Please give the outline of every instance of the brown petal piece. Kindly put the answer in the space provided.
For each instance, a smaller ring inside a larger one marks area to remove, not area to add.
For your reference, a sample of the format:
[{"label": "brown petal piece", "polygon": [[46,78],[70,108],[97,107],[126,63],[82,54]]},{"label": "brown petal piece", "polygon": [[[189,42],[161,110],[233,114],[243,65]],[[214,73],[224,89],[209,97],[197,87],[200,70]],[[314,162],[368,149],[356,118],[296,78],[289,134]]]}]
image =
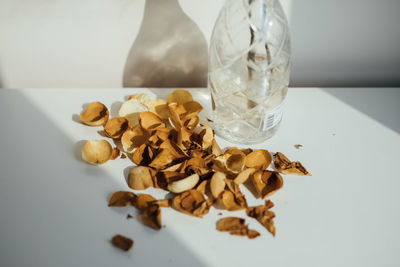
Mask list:
[{"label": "brown petal piece", "polygon": [[178,108],[178,104],[174,103],[172,103],[168,105],[169,110],[170,114],[169,121],[172,126],[178,131],[182,128],[183,125],[179,114],[177,110]]},{"label": "brown petal piece", "polygon": [[115,139],[116,138],[120,138],[124,132],[128,129],[129,129],[129,123],[127,119],[123,117],[116,117],[109,120],[108,121],[105,125],[104,128],[105,133],[110,137]]},{"label": "brown petal piece", "polygon": [[156,114],[162,119],[168,119],[170,115],[168,105],[166,101],[162,99],[157,99],[153,101],[150,101],[149,106],[151,111]]},{"label": "brown petal piece", "polygon": [[121,142],[123,147],[123,150],[128,153],[132,153],[135,149],[135,148],[139,147],[145,143],[147,139],[147,136],[139,126],[138,126],[134,128],[135,129],[125,131],[123,134],[121,138]]},{"label": "brown petal piece", "polygon": [[271,154],[266,150],[262,149],[258,150],[256,150],[250,153],[246,156],[245,163],[246,167],[264,170],[269,166],[272,160]]},{"label": "brown petal piece", "polygon": [[80,121],[87,125],[92,126],[99,126],[104,125],[107,121],[109,117],[109,112],[105,105],[100,102],[91,102],[83,113],[80,114]]},{"label": "brown petal piece", "polygon": [[221,149],[215,139],[213,139],[212,142],[211,146],[212,150],[211,153],[218,157],[219,156],[223,154],[222,150]]},{"label": "brown petal piece", "polygon": [[142,194],[138,196],[137,197],[135,203],[134,203],[136,208],[142,211],[143,210],[150,206],[156,199],[150,195],[148,194]]},{"label": "brown petal piece", "polygon": [[247,181],[248,179],[256,170],[255,168],[249,168],[245,169],[238,174],[234,180],[235,183],[239,185]]},{"label": "brown petal piece", "polygon": [[115,160],[120,154],[120,150],[116,147],[114,148],[113,148],[111,157],[110,158],[111,160]]},{"label": "brown petal piece", "polygon": [[185,117],[181,120],[182,122],[181,124],[186,127],[190,130],[194,130],[198,124],[200,120],[198,116],[194,116],[192,117]]},{"label": "brown petal piece", "polygon": [[134,94],[130,96],[129,96],[128,100],[134,99],[136,100],[143,105],[147,107],[148,107],[150,102],[151,102],[151,98],[146,94],[144,93],[140,93],[138,94]]},{"label": "brown petal piece", "polygon": [[195,101],[191,101],[183,103],[183,106],[186,111],[185,116],[185,118],[191,118],[195,116],[201,112],[203,108],[201,104]]},{"label": "brown petal piece", "polygon": [[109,201],[108,206],[117,207],[122,207],[130,205],[133,205],[136,201],[137,196],[132,192],[126,191],[118,191],[114,193],[113,194]]},{"label": "brown petal piece", "polygon": [[226,184],[225,182],[226,176],[224,173],[220,172],[215,172],[210,181],[210,190],[214,198],[218,198],[221,193],[222,191],[223,193]]},{"label": "brown petal piece", "polygon": [[275,228],[273,219],[275,216],[275,212],[268,210],[273,207],[273,203],[272,202],[268,200],[265,206],[261,206],[249,207],[246,210],[246,214],[251,217],[255,218],[258,222],[259,221],[274,237],[276,233],[276,228]]},{"label": "brown petal piece", "polygon": [[187,102],[193,101],[193,97],[192,96],[188,91],[181,89],[177,89],[167,96],[167,99],[169,103],[173,103],[174,102],[178,104],[183,104]]},{"label": "brown petal piece", "polygon": [[141,218],[143,223],[152,228],[156,230],[160,230],[162,226],[161,217],[161,210],[159,206],[155,204],[152,204],[144,209],[141,214]]},{"label": "brown petal piece", "polygon": [[127,237],[120,235],[116,235],[112,238],[111,242],[114,246],[119,248],[122,250],[126,251],[130,250],[133,245],[133,240]]},{"label": "brown petal piece", "polygon": [[203,194],[196,190],[191,189],[175,196],[173,200],[173,206],[179,211],[186,214],[202,218],[201,217],[208,213],[212,203],[210,200],[205,199]]},{"label": "brown petal piece", "polygon": [[128,119],[130,126],[131,127],[135,127],[138,125],[139,119],[139,114],[142,112],[148,111],[150,109],[149,108],[141,103],[138,99],[133,98],[129,100],[124,102],[121,106],[120,110],[119,111],[119,117],[124,117]]},{"label": "brown petal piece", "polygon": [[234,173],[237,173],[242,171],[244,166],[245,160],[246,155],[243,152],[239,151],[239,153],[230,154],[226,161],[226,166],[228,170]]},{"label": "brown petal piece", "polygon": [[278,152],[273,156],[275,157],[274,162],[275,167],[279,170],[278,171],[284,174],[289,174],[305,176],[311,176],[311,173],[308,172],[300,162],[296,161],[297,162],[292,162],[283,154],[279,152]]},{"label": "brown petal piece", "polygon": [[128,186],[133,189],[136,190],[144,190],[148,188],[149,187],[153,187],[154,185],[152,175],[152,169],[149,168],[144,166],[138,166],[132,168],[129,173],[128,180]]},{"label": "brown petal piece", "polygon": [[221,219],[220,219],[217,224],[217,230],[220,231],[225,232],[229,232],[231,235],[248,236],[249,239],[257,238],[260,234],[255,230],[249,230],[247,225],[245,223],[245,219],[237,217],[226,217]]},{"label": "brown petal piece", "polygon": [[87,162],[94,165],[103,164],[108,161],[111,157],[113,152],[111,145],[108,141],[104,140],[88,140],[84,145],[82,149],[82,159]]},{"label": "brown petal piece", "polygon": [[146,130],[153,130],[157,128],[165,128],[165,125],[160,118],[155,114],[151,112],[141,112],[139,115],[139,123],[142,128]]},{"label": "brown petal piece", "polygon": [[260,197],[263,199],[266,197],[271,195],[281,188],[282,188],[283,184],[283,180],[279,173],[278,172],[265,170],[263,171],[259,170],[252,175],[252,181]]},{"label": "brown petal piece", "polygon": [[168,186],[168,190],[171,192],[176,193],[180,193],[193,188],[196,186],[199,180],[200,179],[198,174],[193,174],[189,176],[180,180],[175,181],[169,184]]},{"label": "brown petal piece", "polygon": [[212,128],[206,124],[199,124],[205,129],[200,133],[200,137],[202,140],[202,149],[204,149],[204,150],[211,146],[212,142],[214,139],[214,134]]}]

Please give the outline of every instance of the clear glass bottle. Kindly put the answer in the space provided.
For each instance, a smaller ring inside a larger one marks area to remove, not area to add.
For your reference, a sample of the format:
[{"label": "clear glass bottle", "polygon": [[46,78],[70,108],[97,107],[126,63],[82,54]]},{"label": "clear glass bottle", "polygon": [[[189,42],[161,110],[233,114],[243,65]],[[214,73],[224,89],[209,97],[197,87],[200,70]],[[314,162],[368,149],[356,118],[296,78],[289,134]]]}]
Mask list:
[{"label": "clear glass bottle", "polygon": [[286,17],[278,0],[227,0],[220,13],[215,24],[210,43],[208,85],[211,90],[214,127],[218,135],[232,142],[247,144],[261,142],[271,137],[278,129],[282,116],[282,104],[288,89],[291,62],[290,55],[290,36]]}]

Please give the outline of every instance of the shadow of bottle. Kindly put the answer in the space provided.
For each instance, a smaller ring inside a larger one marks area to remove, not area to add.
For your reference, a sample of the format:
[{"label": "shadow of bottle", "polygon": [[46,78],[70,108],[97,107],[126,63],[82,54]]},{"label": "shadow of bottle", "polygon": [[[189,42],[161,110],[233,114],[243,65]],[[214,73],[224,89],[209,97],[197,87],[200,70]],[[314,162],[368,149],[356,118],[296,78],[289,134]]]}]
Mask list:
[{"label": "shadow of bottle", "polygon": [[123,76],[123,87],[206,87],[207,81],[207,73],[208,51],[206,39],[196,24],[184,13],[177,0],[146,0],[144,14],[140,30],[136,39],[132,46],[126,61]]}]

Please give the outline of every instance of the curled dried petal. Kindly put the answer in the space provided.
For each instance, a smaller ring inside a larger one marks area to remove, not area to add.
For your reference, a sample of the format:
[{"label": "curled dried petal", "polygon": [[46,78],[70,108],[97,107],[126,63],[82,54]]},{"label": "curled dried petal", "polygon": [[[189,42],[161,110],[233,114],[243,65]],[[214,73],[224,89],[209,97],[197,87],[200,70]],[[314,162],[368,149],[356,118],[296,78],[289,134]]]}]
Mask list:
[{"label": "curled dried petal", "polygon": [[182,121],[182,125],[186,127],[190,130],[194,130],[198,124],[200,120],[198,116],[194,116],[192,117],[185,117],[180,121]]},{"label": "curled dried petal", "polygon": [[171,103],[175,102],[175,103],[179,104],[183,104],[190,101],[193,101],[193,99],[192,95],[188,91],[181,89],[176,89],[178,90],[174,90],[171,94],[170,93],[167,97],[168,102]]},{"label": "curled dried petal", "polygon": [[226,176],[224,173],[220,172],[215,172],[210,181],[210,190],[214,198],[218,198],[221,193],[222,191],[223,193],[226,184],[225,182]]},{"label": "curled dried petal", "polygon": [[121,106],[120,110],[119,111],[119,117],[124,117],[128,120],[131,127],[135,127],[138,125],[139,119],[139,114],[142,112],[148,111],[150,109],[149,108],[141,103],[138,99],[133,98],[129,100],[124,102]]},{"label": "curled dried petal", "polygon": [[270,171],[266,170],[262,171],[261,170],[256,172],[252,175],[252,181],[255,188],[261,198],[263,199],[266,197],[271,195],[281,188],[282,188],[283,184],[283,180],[279,173],[274,171]]},{"label": "curled dried petal", "polygon": [[111,157],[113,152],[111,145],[108,141],[104,140],[88,140],[84,145],[82,149],[82,159],[87,162],[94,165],[103,164],[108,161]]},{"label": "curled dried petal", "polygon": [[168,105],[166,101],[162,99],[157,99],[153,101],[150,101],[149,106],[152,112],[156,114],[162,119],[168,119],[170,115]]},{"label": "curled dried petal", "polygon": [[117,207],[122,207],[130,205],[133,205],[136,201],[137,196],[132,192],[126,191],[118,191],[114,193],[113,194],[109,201],[108,206]]},{"label": "curled dried petal", "polygon": [[185,116],[185,118],[190,118],[195,116],[201,112],[203,108],[201,104],[195,101],[191,101],[183,103],[183,106],[186,111]]},{"label": "curled dried petal", "polygon": [[200,179],[198,174],[193,174],[189,176],[180,180],[175,181],[169,184],[168,186],[168,190],[174,193],[180,193],[193,188],[195,187],[199,180]]},{"label": "curled dried petal", "polygon": [[120,154],[120,150],[116,147],[114,148],[113,148],[111,157],[110,158],[111,160],[115,160]]},{"label": "curled dried petal", "polygon": [[137,196],[136,200],[134,204],[137,209],[142,210],[146,209],[148,206],[152,205],[153,202],[157,200],[149,194],[142,194],[138,196]]},{"label": "curled dried petal", "polygon": [[211,127],[206,124],[199,124],[205,129],[200,133],[200,137],[202,141],[202,149],[204,149],[204,150],[211,146],[212,142],[214,139],[214,133]]},{"label": "curled dried petal", "polygon": [[109,112],[106,106],[100,102],[91,102],[88,106],[86,110],[80,114],[80,121],[87,125],[92,126],[99,126],[104,125],[107,121],[109,117]]},{"label": "curled dried petal", "polygon": [[150,96],[144,93],[140,93],[138,94],[134,94],[130,96],[129,96],[128,100],[134,99],[136,100],[143,105],[147,107],[149,107],[149,102],[150,104],[151,100]]},{"label": "curled dried petal", "polygon": [[250,176],[257,170],[253,168],[248,168],[246,169],[245,169],[238,174],[234,180],[235,183],[239,185],[247,181]]},{"label": "curled dried petal", "polygon": [[130,130],[128,130],[124,132],[121,138],[121,141],[124,151],[128,153],[132,153],[133,152],[135,148],[139,147],[145,143],[147,139],[147,136],[139,126],[138,126]]},{"label": "curled dried petal", "polygon": [[311,176],[311,173],[308,172],[300,162],[296,161],[297,162],[292,162],[283,154],[279,152],[278,152],[273,156],[275,157],[274,164],[278,171],[284,174],[291,174],[305,176]]},{"label": "curled dried petal", "polygon": [[125,131],[129,129],[129,123],[127,119],[123,117],[118,117],[107,120],[109,121],[105,124],[104,129],[105,133],[110,137],[115,139],[116,138],[120,138]]},{"label": "curled dried petal", "polygon": [[269,166],[272,160],[271,154],[266,150],[262,149],[258,150],[256,150],[250,153],[246,156],[245,163],[246,167],[264,170]]},{"label": "curled dried petal", "polygon": [[161,210],[159,206],[155,204],[152,204],[144,209],[141,214],[141,218],[143,223],[152,228],[156,230],[160,230],[162,226],[161,217]]},{"label": "curled dried petal", "polygon": [[133,189],[136,190],[143,190],[154,186],[152,175],[152,171],[150,168],[143,166],[138,166],[132,168],[129,173],[128,180],[128,186]]},{"label": "curled dried petal", "polygon": [[237,217],[227,217],[219,220],[217,224],[217,230],[220,231],[224,232],[228,232],[232,235],[235,235],[246,236],[250,239],[257,238],[260,234],[255,230],[249,230],[248,227],[245,222],[245,219]]},{"label": "curled dried petal", "polygon": [[215,139],[212,140],[211,149],[211,153],[216,156],[218,157],[219,156],[223,154],[222,150],[221,149]]},{"label": "curled dried petal", "polygon": [[198,217],[202,217],[203,215],[207,214],[212,204],[211,201],[205,199],[203,194],[196,190],[192,189],[175,196],[173,200],[173,206],[179,211],[186,214]]},{"label": "curled dried petal", "polygon": [[139,115],[139,123],[142,128],[146,130],[151,130],[159,128],[165,128],[165,125],[159,117],[155,114],[151,112],[141,112]]}]

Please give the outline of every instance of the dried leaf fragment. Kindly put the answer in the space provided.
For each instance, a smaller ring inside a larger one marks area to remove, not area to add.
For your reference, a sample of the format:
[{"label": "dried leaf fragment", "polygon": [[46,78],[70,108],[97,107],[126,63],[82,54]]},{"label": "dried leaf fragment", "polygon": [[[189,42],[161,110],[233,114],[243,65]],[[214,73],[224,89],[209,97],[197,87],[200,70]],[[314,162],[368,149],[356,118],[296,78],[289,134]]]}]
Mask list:
[{"label": "dried leaf fragment", "polygon": [[139,147],[145,143],[147,139],[147,136],[139,126],[138,126],[131,130],[127,130],[122,134],[121,141],[123,149],[126,153],[131,153],[133,152],[135,148]]},{"label": "dried leaf fragment", "polygon": [[261,149],[260,150],[256,150],[246,155],[245,163],[246,167],[264,170],[269,166],[272,161],[272,159],[271,155],[267,150]]},{"label": "dried leaf fragment", "polygon": [[266,197],[271,195],[281,188],[282,188],[283,184],[283,180],[279,173],[278,172],[265,170],[263,171],[259,170],[252,175],[252,181],[255,188],[261,198],[263,199]]},{"label": "dried leaf fragment", "polygon": [[141,211],[145,209],[149,206],[153,204],[156,200],[155,198],[148,194],[140,194],[142,195],[137,196],[136,200],[134,204],[134,205],[137,209],[141,210]]},{"label": "dried leaf fragment", "polygon": [[129,129],[129,122],[126,118],[122,117],[116,117],[109,120],[108,120],[104,127],[104,130],[107,135],[112,138],[120,138],[124,132],[128,129]]},{"label": "dried leaf fragment", "polygon": [[144,166],[136,166],[131,169],[128,176],[128,186],[133,189],[136,190],[144,190],[148,188],[149,187],[154,187],[152,171],[154,170]]},{"label": "dried leaf fragment", "polygon": [[91,126],[99,126],[104,125],[107,121],[109,117],[109,112],[106,106],[100,102],[90,102],[86,110],[80,114],[80,121],[81,121],[85,124]]},{"label": "dried leaf fragment", "polygon": [[311,176],[311,173],[308,172],[301,163],[297,161],[295,162],[291,162],[285,155],[280,152],[278,152],[273,156],[275,157],[274,162],[275,167],[279,170],[278,171],[284,174],[289,174],[305,176]]},{"label": "dried leaf fragment", "polygon": [[116,235],[112,238],[111,242],[114,246],[119,248],[122,250],[126,251],[130,250],[133,245],[133,240],[127,237],[120,235]]},{"label": "dried leaf fragment", "polygon": [[113,152],[111,145],[108,141],[104,140],[88,140],[84,145],[82,149],[82,159],[87,162],[94,165],[103,164],[108,161],[111,157]]},{"label": "dried leaf fragment", "polygon": [[114,193],[113,194],[109,201],[108,206],[113,207],[122,207],[130,205],[134,205],[134,204],[136,201],[137,197],[133,192],[125,191],[118,191]]},{"label": "dried leaf fragment", "polygon": [[159,206],[155,204],[152,204],[144,209],[143,211],[142,209],[141,218],[143,223],[152,228],[156,230],[160,230],[162,226],[161,217],[161,210]]}]

